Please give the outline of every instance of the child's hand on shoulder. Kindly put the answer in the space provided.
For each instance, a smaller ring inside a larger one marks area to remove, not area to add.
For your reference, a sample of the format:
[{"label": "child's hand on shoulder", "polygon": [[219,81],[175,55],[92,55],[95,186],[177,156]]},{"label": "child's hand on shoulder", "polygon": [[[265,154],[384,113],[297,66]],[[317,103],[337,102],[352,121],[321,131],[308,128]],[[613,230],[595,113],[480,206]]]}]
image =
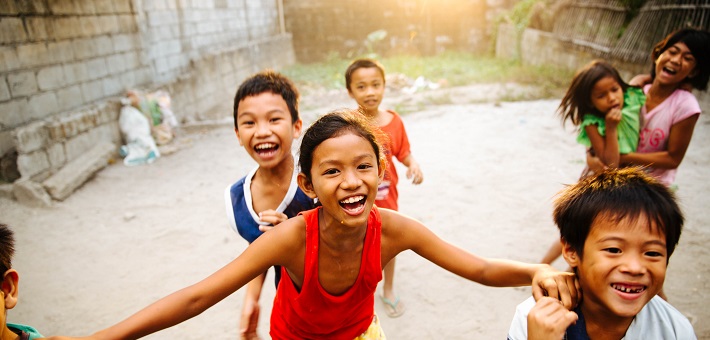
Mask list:
[{"label": "child's hand on shoulder", "polygon": [[582,293],[575,274],[570,272],[563,272],[555,269],[548,265],[543,265],[543,267],[536,271],[533,278],[532,283],[533,296],[536,301],[546,297],[550,297],[559,301],[566,309],[570,310],[574,308],[581,299]]},{"label": "child's hand on shoulder", "polygon": [[270,230],[274,228],[274,226],[287,220],[289,218],[283,213],[281,213],[274,210],[269,209],[259,213],[259,219],[263,222],[269,223],[272,225],[260,225],[259,227],[260,231],[265,232]]},{"label": "child's hand on shoulder", "polygon": [[411,162],[411,163],[408,168],[406,175],[407,179],[411,179],[413,184],[417,185],[422,183],[423,181],[423,174],[419,165],[417,162]]},{"label": "child's hand on shoulder", "polygon": [[556,299],[548,297],[544,297],[537,301],[535,305],[530,311],[527,317],[527,322],[528,340],[543,339],[562,339],[565,334],[566,329],[571,325],[577,321],[578,317],[576,313],[567,309]]}]

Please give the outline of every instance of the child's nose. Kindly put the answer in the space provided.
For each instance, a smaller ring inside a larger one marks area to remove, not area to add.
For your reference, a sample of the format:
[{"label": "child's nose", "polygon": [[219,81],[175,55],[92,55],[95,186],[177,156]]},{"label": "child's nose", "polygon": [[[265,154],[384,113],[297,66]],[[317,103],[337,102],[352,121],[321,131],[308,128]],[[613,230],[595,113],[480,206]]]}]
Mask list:
[{"label": "child's nose", "polygon": [[358,187],[360,183],[360,180],[358,176],[352,171],[344,171],[344,176],[343,180],[341,184],[341,187],[345,189],[352,189]]},{"label": "child's nose", "polygon": [[271,133],[271,131],[268,125],[266,124],[257,124],[257,128],[256,132],[257,136],[261,137],[264,136],[269,136]]},{"label": "child's nose", "polygon": [[622,271],[634,275],[638,275],[646,273],[646,267],[640,256],[634,255],[628,255],[623,258],[624,265],[622,267]]}]

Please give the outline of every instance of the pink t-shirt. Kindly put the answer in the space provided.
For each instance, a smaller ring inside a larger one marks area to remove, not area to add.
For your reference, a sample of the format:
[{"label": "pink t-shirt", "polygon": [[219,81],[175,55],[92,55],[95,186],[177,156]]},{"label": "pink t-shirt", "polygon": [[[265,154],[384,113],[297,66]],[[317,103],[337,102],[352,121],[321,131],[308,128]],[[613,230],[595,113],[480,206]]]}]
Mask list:
[{"label": "pink t-shirt", "polygon": [[[640,110],[643,117],[643,127],[640,132],[640,138],[637,152],[642,153],[649,153],[667,150],[667,145],[671,127],[675,124],[692,116],[701,112],[699,104],[697,100],[691,92],[678,89],[650,112],[646,112],[645,106]],[[650,173],[667,186],[673,184],[677,169],[658,169],[652,168]],[[651,85],[646,85],[643,90],[647,94]]]}]

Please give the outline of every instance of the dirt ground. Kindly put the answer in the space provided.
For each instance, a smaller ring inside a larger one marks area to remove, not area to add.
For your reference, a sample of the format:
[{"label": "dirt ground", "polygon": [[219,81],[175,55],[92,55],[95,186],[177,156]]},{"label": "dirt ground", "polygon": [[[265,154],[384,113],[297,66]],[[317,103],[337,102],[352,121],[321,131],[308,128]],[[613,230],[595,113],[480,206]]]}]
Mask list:
[{"label": "dirt ground", "polygon": [[[235,139],[230,118],[212,126],[191,127],[177,140],[182,149],[147,166],[125,168],[120,161],[103,170],[70,197],[48,209],[29,208],[0,197],[0,220],[15,227],[18,248],[14,264],[21,274],[19,305],[8,312],[8,321],[33,325],[46,335],[85,335],[117,322],[159,298],[202,279],[241,253],[248,244],[228,228],[222,190],[256,166]],[[492,93],[511,92],[505,85],[478,85],[414,95],[425,100],[413,103],[412,97],[389,94],[384,106],[417,108],[404,116],[414,154],[422,167],[425,179],[421,186],[401,182],[400,210],[422,221],[441,237],[478,255],[537,262],[557,235],[550,216],[553,195],[567,183],[573,183],[582,169],[583,148],[575,143],[572,129],[564,130],[554,114],[558,100],[480,103]],[[408,310],[401,318],[388,319],[379,300],[375,306],[389,339],[504,339],[516,305],[530,295],[530,288],[492,288],[473,283],[445,271],[410,252],[399,255],[395,285]],[[710,305],[709,273],[710,217],[707,200],[710,189],[710,121],[705,113],[696,127],[695,135],[677,177],[678,193],[687,220],[680,244],[670,262],[665,289],[671,303],[690,318],[700,339],[710,339]],[[146,338],[153,339],[235,339],[243,294],[242,289],[197,317]],[[330,109],[353,105],[344,93],[332,93],[327,96],[303,97],[302,104],[306,124]],[[262,300],[261,335],[268,339],[268,322],[274,290],[273,285],[267,284]],[[562,270],[567,266],[559,259],[554,265]],[[270,271],[267,283],[274,279]]]}]

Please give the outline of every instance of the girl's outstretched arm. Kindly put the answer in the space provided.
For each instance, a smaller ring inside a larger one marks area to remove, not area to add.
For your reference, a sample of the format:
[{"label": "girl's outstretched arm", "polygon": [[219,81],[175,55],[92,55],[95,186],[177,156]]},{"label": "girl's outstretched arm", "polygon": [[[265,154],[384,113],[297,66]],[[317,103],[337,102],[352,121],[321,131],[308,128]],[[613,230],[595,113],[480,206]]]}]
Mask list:
[{"label": "girl's outstretched arm", "polygon": [[482,258],[453,245],[441,239],[419,222],[396,212],[382,209],[381,212],[383,228],[382,237],[382,262],[388,261],[399,252],[409,249],[445,269],[451,272],[468,279],[488,286],[505,287],[532,285],[534,298],[538,299],[544,296],[548,296],[559,299],[567,308],[573,308],[579,299],[578,284],[573,273],[563,272],[558,271],[546,264],[532,264],[508,260]]},{"label": "girl's outstretched arm", "polygon": [[[159,300],[122,321],[83,339],[109,340],[122,339],[137,339],[180,323],[200,314],[207,309],[236,291],[270,267],[278,264],[288,266],[293,265],[292,261],[293,255],[298,249],[298,231],[299,225],[304,223],[302,218],[295,218],[281,224],[279,228],[264,234],[255,241],[237,258],[202,281],[173,293]],[[51,340],[74,339],[66,337],[52,337]]]}]

